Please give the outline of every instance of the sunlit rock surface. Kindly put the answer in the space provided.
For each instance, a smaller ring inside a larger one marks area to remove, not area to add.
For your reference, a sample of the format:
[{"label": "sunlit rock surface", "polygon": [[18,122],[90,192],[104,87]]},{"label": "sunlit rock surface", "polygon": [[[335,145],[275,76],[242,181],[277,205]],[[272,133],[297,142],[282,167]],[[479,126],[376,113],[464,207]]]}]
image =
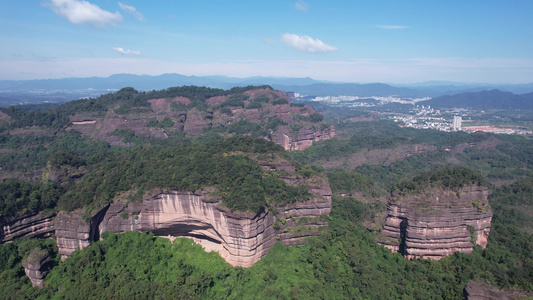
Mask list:
[{"label": "sunlit rock surface", "polygon": [[385,236],[379,242],[393,251],[401,253],[409,259],[414,257],[439,259],[457,252],[471,253],[475,244],[486,247],[492,218],[492,211],[487,200],[489,189],[475,185],[464,188],[457,192],[448,190],[441,190],[435,189],[418,195],[394,196],[390,199],[387,208],[388,214],[385,225],[381,232]]}]

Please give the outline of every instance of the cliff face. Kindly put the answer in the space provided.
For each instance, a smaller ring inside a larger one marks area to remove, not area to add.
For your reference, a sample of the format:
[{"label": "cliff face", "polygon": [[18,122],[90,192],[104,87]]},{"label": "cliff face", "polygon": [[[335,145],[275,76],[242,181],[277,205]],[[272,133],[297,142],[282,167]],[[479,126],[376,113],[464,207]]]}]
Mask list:
[{"label": "cliff face", "polygon": [[503,290],[499,288],[488,283],[474,280],[471,280],[465,287],[464,291],[464,295],[466,300],[508,300],[529,299],[533,296],[533,292],[529,292],[518,290],[508,289],[510,290]]},{"label": "cliff face", "polygon": [[91,216],[85,216],[82,209],[71,212],[60,212],[56,217],[54,225],[55,229],[56,241],[59,253],[62,257],[64,259],[77,249],[81,249],[91,244],[90,243],[99,239],[98,231],[98,227],[103,219],[108,208],[108,205],[102,209],[96,211],[91,214]]},{"label": "cliff face", "polygon": [[388,213],[386,224],[381,232],[385,237],[379,242],[393,251],[401,253],[408,258],[417,257],[439,259],[457,252],[469,253],[473,251],[474,243],[484,248],[486,247],[492,216],[492,212],[487,200],[488,192],[487,188],[476,186],[469,186],[457,192],[446,190],[432,190],[420,195],[396,196],[389,200],[387,209]]},{"label": "cliff face", "polygon": [[[277,215],[267,210],[254,215],[243,213],[232,213],[221,206],[218,200],[209,199],[203,195],[189,192],[171,191],[160,191],[138,203],[130,203],[126,206],[122,203],[115,203],[110,206],[99,228],[100,233],[108,231],[118,233],[130,231],[152,232],[156,235],[164,237],[190,237],[200,244],[208,251],[217,251],[231,265],[249,267],[267,253],[270,247],[277,241],[292,245],[303,242],[302,238],[317,234],[316,230],[304,233],[292,232],[285,228],[294,228],[297,220],[307,216],[308,220],[297,225],[313,227],[325,225],[318,217],[323,214],[328,214],[331,206],[329,195],[303,203],[296,203],[280,208]],[[276,221],[283,219],[283,226],[275,226]]]},{"label": "cliff face", "polygon": [[[232,265],[246,267],[250,266],[264,256],[278,240],[286,245],[298,245],[305,242],[304,238],[320,234],[318,229],[328,223],[320,216],[329,214],[331,207],[331,191],[327,179],[316,176],[308,178],[290,175],[283,179],[288,184],[304,184],[310,193],[309,201],[292,203],[276,207],[272,210],[265,209],[255,214],[230,212],[221,202],[221,198],[213,197],[209,192],[195,191],[156,190],[150,195],[145,196],[142,202],[116,202],[95,212],[90,216],[83,217],[83,211],[61,212],[57,215],[55,223],[55,233],[60,254],[64,257],[69,255],[74,251],[85,247],[97,240],[103,232],[121,233],[130,231],[151,232],[158,236],[171,238],[188,237],[200,244],[208,251],[216,251]],[[294,174],[294,167],[286,160],[275,162],[260,162],[265,171],[274,169]]]},{"label": "cliff face", "polygon": [[[330,139],[335,136],[335,130],[332,125],[328,125],[323,121],[310,118],[316,113],[311,106],[293,106],[288,103],[288,96],[282,92],[269,89],[258,89],[245,92],[239,95],[217,96],[205,99],[206,108],[200,109],[195,107],[189,108],[190,99],[183,97],[147,100],[151,107],[122,112],[116,107],[109,108],[106,112],[90,113],[91,112],[77,113],[70,117],[71,121],[69,129],[79,131],[84,135],[99,140],[104,140],[113,145],[128,145],[132,143],[116,132],[130,129],[136,136],[143,137],[166,138],[172,133],[181,132],[190,137],[196,137],[214,128],[218,133],[235,134],[249,134],[250,132],[240,126],[242,121],[250,122],[243,127],[250,127],[250,123],[257,125],[255,134],[282,146],[287,150],[302,150],[308,148],[313,142]],[[242,106],[223,105],[226,101],[234,96],[242,97]],[[153,126],[154,121],[161,121],[167,117],[174,125],[162,127]]]},{"label": "cliff face", "polygon": [[49,273],[51,266],[51,260],[47,253],[39,249],[35,248],[29,254],[27,258],[23,260],[22,264],[24,268],[26,276],[30,279],[31,282],[34,287],[43,288],[43,280],[45,276]]},{"label": "cliff face", "polygon": [[0,243],[10,242],[17,238],[48,237],[54,233],[53,223],[55,214],[51,213],[48,214],[42,213],[41,214],[25,215],[12,218],[0,218]]}]

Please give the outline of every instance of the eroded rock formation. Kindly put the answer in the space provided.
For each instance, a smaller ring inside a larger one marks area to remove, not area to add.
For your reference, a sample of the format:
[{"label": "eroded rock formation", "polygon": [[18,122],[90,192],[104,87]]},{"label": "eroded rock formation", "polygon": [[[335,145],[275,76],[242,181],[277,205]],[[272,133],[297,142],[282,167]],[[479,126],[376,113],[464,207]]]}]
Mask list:
[{"label": "eroded rock formation", "polygon": [[[325,225],[325,221],[319,220],[321,215],[329,213],[331,205],[330,194],[326,189],[326,194],[307,202],[295,203],[279,208],[277,216],[267,209],[256,214],[238,213],[233,213],[224,208],[217,199],[211,199],[200,193],[173,191],[159,191],[146,198],[140,203],[115,203],[110,206],[99,229],[101,233],[108,231],[118,233],[131,231],[152,232],[156,235],[166,237],[191,237],[208,251],[216,251],[232,265],[248,267],[265,255],[277,240],[290,245],[302,243],[302,238],[317,234],[316,227]],[[303,232],[298,232],[296,225],[313,229]]]},{"label": "eroded rock formation", "polygon": [[22,264],[24,268],[26,276],[30,279],[31,282],[34,287],[43,288],[43,280],[50,270],[51,266],[51,260],[47,253],[41,249],[35,248],[29,254],[23,261]]},{"label": "eroded rock formation", "polygon": [[57,245],[59,254],[61,255],[63,259],[68,256],[77,249],[81,249],[91,244],[90,243],[99,239],[98,228],[107,211],[108,205],[102,209],[95,211],[89,216],[86,215],[82,209],[71,212],[60,212],[56,217],[54,225]]},{"label": "eroded rock formation", "polygon": [[388,214],[384,228],[381,232],[384,236],[379,242],[393,251],[401,253],[408,258],[417,257],[439,259],[457,252],[469,253],[473,251],[474,244],[486,247],[492,216],[492,211],[487,201],[488,188],[473,185],[457,191],[434,189],[418,195],[411,195],[403,196],[395,195],[389,200],[387,208]]},{"label": "eroded rock formation", "polygon": [[474,280],[471,280],[466,286],[464,290],[464,295],[466,300],[507,300],[530,299],[533,293],[517,290],[502,290],[497,287],[487,283]]},{"label": "eroded rock formation", "polygon": [[[167,138],[171,133],[179,131],[190,137],[197,137],[212,128],[219,128],[221,132],[233,124],[237,124],[242,121],[258,124],[263,129],[262,133],[264,138],[272,141],[282,146],[287,150],[302,150],[308,148],[314,142],[330,139],[335,136],[335,128],[331,125],[327,125],[324,121],[310,120],[316,112],[311,106],[293,106],[288,103],[288,97],[285,93],[266,88],[243,92],[247,99],[244,107],[238,106],[225,106],[223,110],[220,105],[232,95],[211,97],[204,100],[209,109],[189,108],[190,99],[183,97],[153,99],[147,100],[151,107],[119,113],[118,107],[109,108],[106,112],[91,113],[87,112],[76,113],[70,117],[71,123],[68,129],[79,131],[84,135],[99,140],[104,140],[113,145],[130,146],[134,144],[124,139],[118,132],[131,130],[136,136],[144,137]],[[161,128],[149,126],[149,122],[156,120],[161,121],[168,117],[174,124],[170,127]],[[259,108],[250,108],[251,103],[260,103]]]},{"label": "eroded rock formation", "polygon": [[10,242],[18,238],[48,237],[54,233],[53,221],[54,221],[55,214],[51,213],[41,213],[39,214],[27,214],[11,218],[0,218],[0,243]]},{"label": "eroded rock formation", "polygon": [[[74,251],[85,247],[97,240],[103,232],[121,233],[130,231],[151,232],[158,236],[171,238],[180,237],[188,237],[193,239],[208,251],[216,251],[232,265],[249,267],[268,252],[275,242],[279,241],[286,245],[298,245],[305,242],[304,238],[319,234],[318,228],[328,223],[321,216],[329,214],[331,207],[331,191],[326,178],[317,177],[305,178],[291,176],[283,179],[290,184],[305,184],[311,194],[309,201],[292,203],[277,207],[273,210],[265,209],[255,214],[230,212],[221,202],[221,198],[213,197],[210,193],[200,191],[192,192],[188,191],[158,190],[144,197],[143,202],[116,202],[95,212],[90,216],[83,217],[83,211],[60,212],[56,218],[55,231],[59,253],[64,257],[69,255]],[[282,169],[286,171],[294,171],[294,167],[286,161],[272,165],[262,164],[264,169]]]}]

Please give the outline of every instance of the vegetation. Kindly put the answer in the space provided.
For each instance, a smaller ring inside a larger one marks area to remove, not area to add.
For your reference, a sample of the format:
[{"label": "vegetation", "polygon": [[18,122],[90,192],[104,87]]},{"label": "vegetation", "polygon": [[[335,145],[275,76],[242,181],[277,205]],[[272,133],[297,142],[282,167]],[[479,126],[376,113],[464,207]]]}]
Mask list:
[{"label": "vegetation", "polygon": [[[61,209],[92,208],[123,197],[133,201],[157,188],[164,188],[208,192],[223,199],[223,205],[234,211],[258,212],[265,208],[308,199],[310,195],[305,185],[287,185],[279,176],[301,177],[313,182],[315,176],[327,176],[333,193],[328,228],[301,247],[288,247],[277,243],[268,254],[250,268],[231,267],[217,253],[207,253],[187,239],[168,240],[134,232],[118,235],[103,233],[101,239],[60,263],[53,239],[22,239],[0,246],[0,298],[112,298],[275,299],[462,299],[464,286],[473,279],[489,282],[501,288],[516,288],[533,292],[533,227],[531,202],[533,198],[533,141],[522,137],[442,132],[401,128],[391,122],[337,122],[338,138],[317,143],[305,150],[286,153],[279,145],[249,137],[221,138],[228,132],[238,135],[266,136],[268,132],[290,124],[278,118],[269,118],[265,124],[237,121],[228,126],[210,129],[195,139],[186,137],[183,132],[169,132],[169,139],[140,138],[131,130],[112,131],[134,147],[110,147],[106,142],[94,142],[73,131],[63,131],[70,114],[77,112],[104,112],[120,103],[120,114],[149,109],[148,99],[182,97],[191,99],[189,106],[182,103],[170,105],[173,111],[208,110],[205,99],[214,96],[235,95],[219,105],[221,113],[231,115],[231,108],[264,108],[287,100],[262,95],[250,100],[245,93],[247,88],[224,90],[194,87],[179,87],[161,91],[139,92],[129,87],[96,99],[75,101],[47,110],[36,111],[13,108],[1,109],[16,121],[2,124],[0,162],[3,174],[16,174],[20,179],[7,178],[0,181],[0,221],[19,214]],[[487,249],[476,247],[471,255],[458,253],[440,260],[407,260],[374,242],[374,231],[365,227],[379,218],[386,206],[378,199],[394,190],[403,193],[417,193],[431,187],[456,190],[468,184],[486,185],[493,191],[489,199],[494,215]],[[21,264],[35,253],[45,253],[52,258],[54,268],[46,277],[44,290],[32,288]],[[406,151],[404,146],[413,144],[431,146],[426,153],[411,153],[384,160],[369,159],[350,168],[339,168],[340,163],[377,150],[387,153]],[[256,162],[288,160],[295,168],[295,174],[285,174],[282,170],[266,171]],[[50,181],[63,168],[80,173],[75,179]],[[40,134],[16,135],[8,132],[27,126],[40,126]],[[150,121],[149,126],[167,128],[174,121],[167,119]],[[323,122],[322,114],[317,114],[298,121]],[[296,133],[302,125],[298,122],[288,127]],[[286,219],[280,219],[273,225],[281,228]],[[24,174],[33,174],[32,180],[22,179]]]},{"label": "vegetation", "polygon": [[393,189],[401,194],[416,194],[428,189],[431,188],[447,189],[456,191],[468,185],[477,185],[479,186],[486,185],[485,179],[480,175],[465,167],[448,167],[446,168],[442,168],[430,171],[417,176],[410,180],[403,181],[395,185]]},{"label": "vegetation", "polygon": [[215,186],[218,194],[223,198],[223,204],[233,211],[242,211],[257,212],[269,205],[276,205],[306,200],[309,195],[305,186],[289,186],[274,174],[262,171],[259,165],[247,156],[239,153],[263,153],[269,151],[283,156],[281,147],[266,141],[243,137],[235,137],[205,145],[183,145],[179,147],[143,146],[118,152],[109,152],[96,159],[97,162],[89,166],[87,174],[77,183],[72,186],[58,201],[59,208],[68,211],[85,206],[99,206],[109,203],[118,195],[129,192],[129,200],[140,200],[143,195],[157,188],[193,191],[210,186]]},{"label": "vegetation", "polygon": [[63,193],[63,189],[55,182],[48,181],[43,183],[10,178],[0,182],[0,217],[13,216],[25,213],[36,213],[43,210],[54,208],[59,198]]},{"label": "vegetation", "polygon": [[496,219],[491,232],[487,249],[482,252],[478,246],[472,254],[456,254],[438,261],[428,260],[405,260],[399,253],[394,253],[376,244],[368,231],[358,224],[366,218],[371,207],[354,199],[345,199],[334,204],[328,231],[301,247],[287,247],[277,243],[267,256],[249,268],[231,267],[215,253],[207,253],[188,239],[178,239],[172,244],[168,240],[134,232],[118,235],[103,233],[103,240],[73,254],[69,259],[55,267],[46,279],[44,290],[29,288],[20,266],[21,257],[17,252],[17,246],[10,244],[0,246],[2,269],[2,286],[19,297],[102,298],[127,298],[162,297],[213,299],[287,298],[321,299],[326,298],[384,299],[395,298],[435,299],[463,299],[463,288],[470,279],[487,280],[504,288],[519,287],[533,291],[531,270],[533,259],[530,249],[533,245],[533,237],[511,225],[502,224]]}]

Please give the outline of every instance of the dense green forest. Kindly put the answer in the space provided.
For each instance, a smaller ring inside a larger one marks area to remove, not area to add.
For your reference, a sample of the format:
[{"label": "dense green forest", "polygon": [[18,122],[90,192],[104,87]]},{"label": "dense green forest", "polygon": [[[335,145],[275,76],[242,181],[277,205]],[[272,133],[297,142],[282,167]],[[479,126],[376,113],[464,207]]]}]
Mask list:
[{"label": "dense green forest", "polygon": [[[74,253],[62,263],[53,239],[20,239],[12,243],[0,245],[0,282],[2,299],[92,298],[189,299],[463,299],[464,286],[473,278],[506,289],[533,291],[533,141],[525,137],[409,129],[387,121],[346,122],[336,117],[350,118],[348,111],[336,114],[334,119],[325,113],[326,120],[336,123],[337,138],[316,143],[304,151],[286,152],[279,146],[261,139],[237,136],[225,140],[212,131],[194,139],[175,134],[166,139],[139,139],[131,148],[114,146],[86,138],[77,132],[61,130],[66,117],[54,109],[39,111],[8,108],[1,110],[15,120],[10,123],[2,123],[0,162],[2,178],[0,185],[0,219],[18,214],[103,205],[121,196],[135,202],[154,188],[184,189],[189,190],[208,189],[223,199],[223,204],[232,210],[256,212],[266,207],[307,199],[309,192],[303,185],[288,185],[280,177],[289,175],[279,171],[264,172],[259,163],[284,160],[295,166],[295,177],[327,176],[333,193],[332,209],[328,228],[302,246],[290,247],[277,243],[266,256],[249,268],[231,267],[216,253],[207,253],[189,239],[178,239],[172,243],[149,233],[102,234],[102,240]],[[374,242],[385,200],[394,190],[412,194],[430,186],[454,189],[470,183],[483,184],[492,191],[489,199],[494,215],[487,248],[483,250],[477,246],[471,254],[458,253],[440,260],[407,260]],[[191,87],[183,87],[143,93],[127,88],[103,98],[74,101],[64,105],[70,113],[84,110],[97,111],[119,101],[130,101],[133,107],[144,107],[147,99],[183,96],[192,99],[191,106],[201,109],[207,97],[230,94],[222,90]],[[54,266],[46,278],[43,289],[33,288],[21,265],[35,249],[50,255]],[[254,131],[284,125],[281,119],[273,119],[259,128],[236,122],[235,134],[249,134]],[[351,167],[339,167],[341,161],[350,161],[373,151],[392,155],[386,160],[369,158]],[[427,146],[427,151],[393,156],[414,144]],[[236,96],[221,104],[221,109],[244,104],[243,96]],[[38,134],[12,135],[7,131],[28,126]],[[322,114],[309,117],[311,121],[322,122]],[[167,126],[164,120],[152,122],[151,126]],[[247,89],[243,88],[230,92],[239,94]],[[265,103],[257,100],[256,107]]]},{"label": "dense green forest", "polygon": [[[0,216],[11,216],[29,211],[36,212],[45,209],[56,209],[69,211],[84,207],[100,207],[109,203],[118,195],[127,192],[129,201],[140,201],[144,195],[155,189],[167,189],[195,191],[207,187],[215,187],[214,195],[222,197],[222,204],[234,211],[246,211],[255,213],[266,207],[307,200],[310,195],[305,185],[289,185],[279,178],[280,173],[263,171],[256,160],[266,161],[283,159],[291,161],[281,146],[259,139],[237,136],[230,138],[205,144],[189,144],[171,147],[158,145],[143,145],[129,149],[100,151],[85,157],[72,150],[61,148],[50,154],[46,163],[47,168],[40,181],[31,181],[8,179],[0,183]],[[49,179],[51,173],[64,172],[78,172],[82,167],[84,174],[77,182],[66,181],[61,185]],[[308,177],[312,174],[298,164],[294,163],[302,175],[293,175]]]}]

